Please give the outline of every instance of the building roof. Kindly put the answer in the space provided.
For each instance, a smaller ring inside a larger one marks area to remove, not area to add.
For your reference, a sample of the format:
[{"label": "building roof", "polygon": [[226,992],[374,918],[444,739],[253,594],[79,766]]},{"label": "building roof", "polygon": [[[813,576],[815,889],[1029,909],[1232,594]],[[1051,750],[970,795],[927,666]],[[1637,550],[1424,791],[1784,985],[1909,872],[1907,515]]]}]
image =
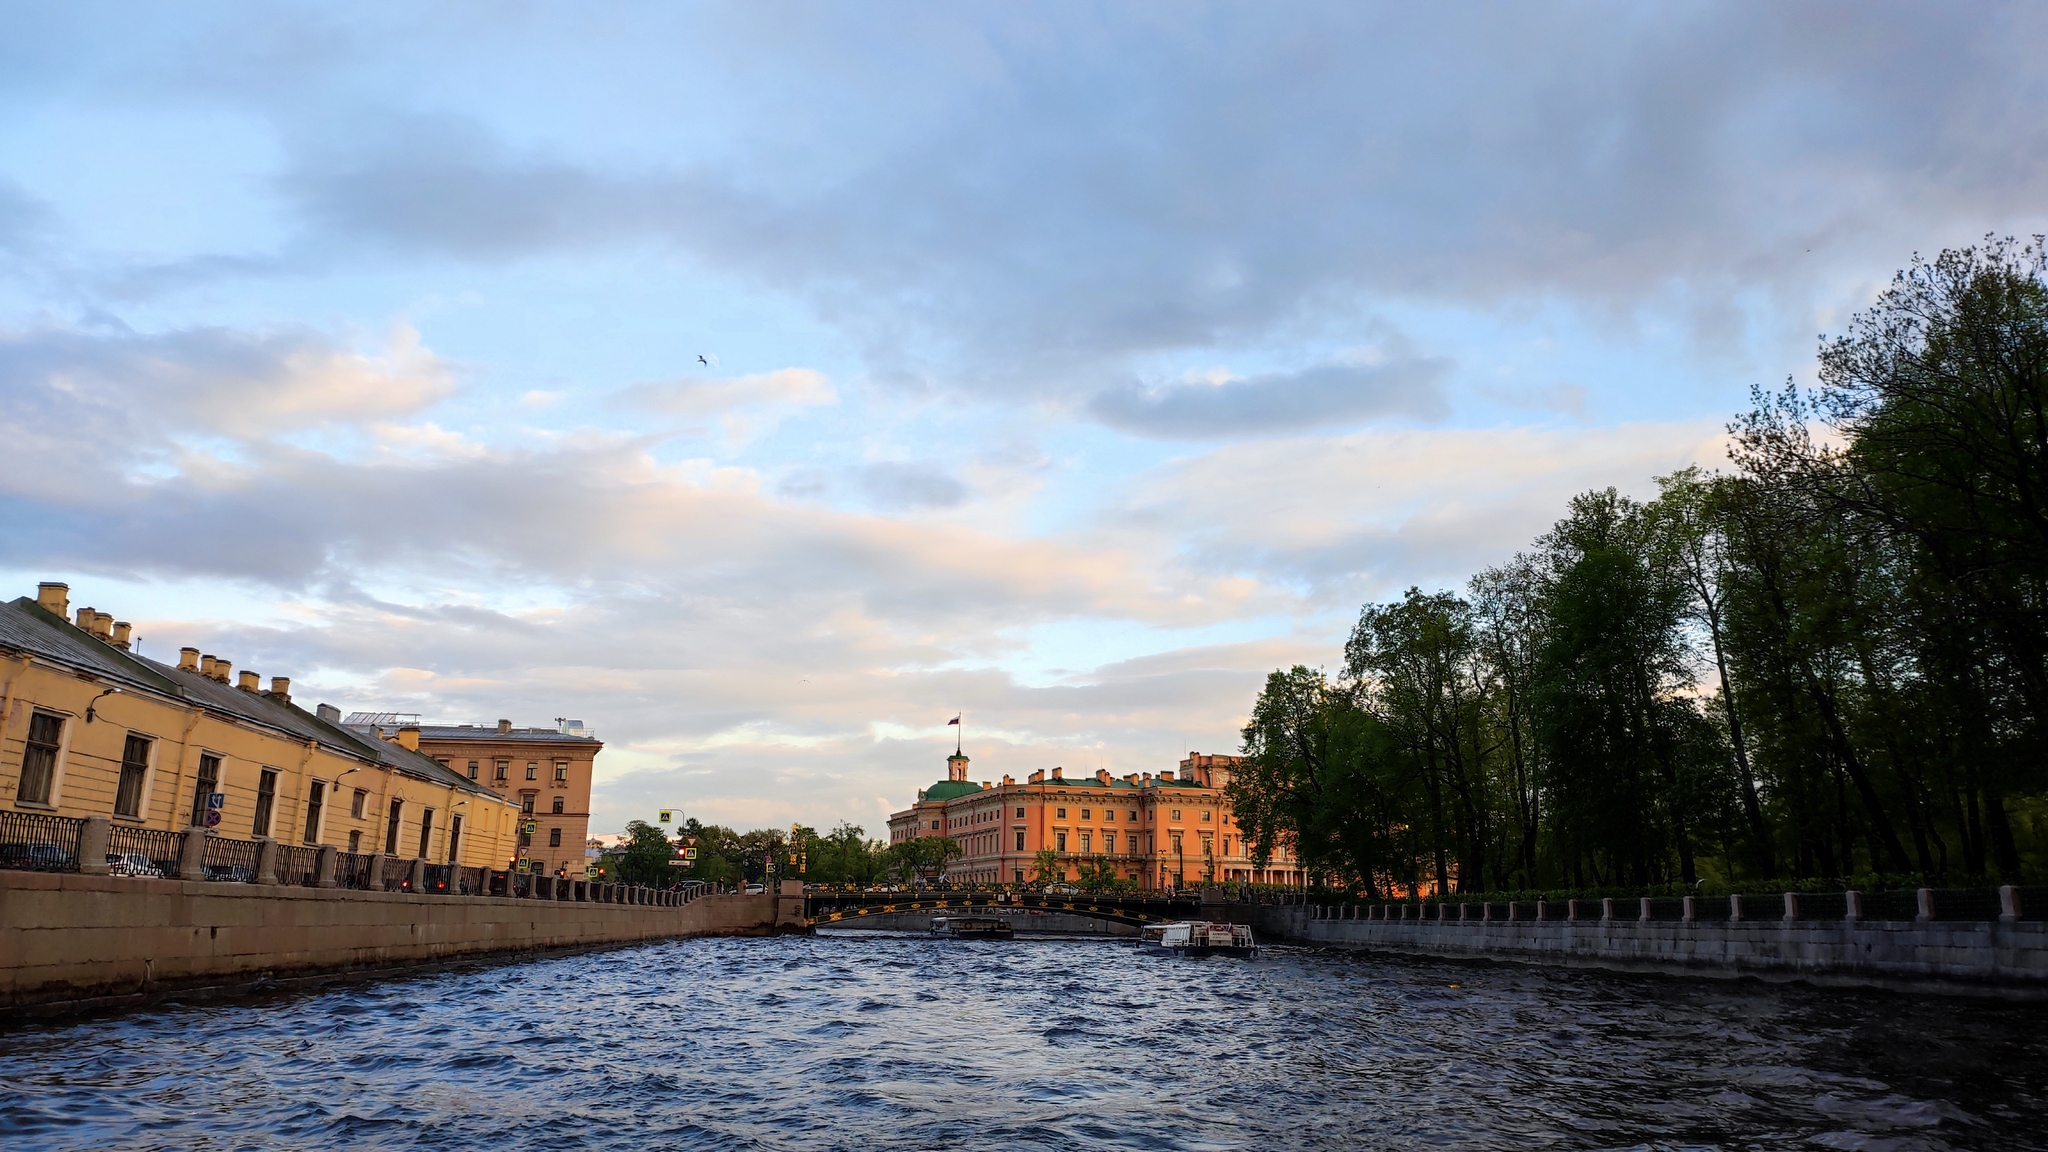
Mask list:
[{"label": "building roof", "polygon": [[949,780],[936,783],[924,792],[924,800],[929,801],[949,801],[964,796],[982,791],[980,784],[969,781],[958,781]]},{"label": "building roof", "polygon": [[41,607],[32,599],[24,597],[0,605],[0,645],[116,683],[269,729],[299,741],[309,741],[341,754],[380,763],[412,776],[454,786],[468,792],[497,797],[495,793],[437,763],[432,758],[337,725],[267,693],[251,692],[123,650],[95,637]]},{"label": "building roof", "polygon": [[421,740],[453,741],[510,742],[591,745],[601,745],[601,740],[589,734],[566,733],[552,728],[514,728],[507,732],[500,732],[495,726],[477,725],[420,725],[419,729]]}]

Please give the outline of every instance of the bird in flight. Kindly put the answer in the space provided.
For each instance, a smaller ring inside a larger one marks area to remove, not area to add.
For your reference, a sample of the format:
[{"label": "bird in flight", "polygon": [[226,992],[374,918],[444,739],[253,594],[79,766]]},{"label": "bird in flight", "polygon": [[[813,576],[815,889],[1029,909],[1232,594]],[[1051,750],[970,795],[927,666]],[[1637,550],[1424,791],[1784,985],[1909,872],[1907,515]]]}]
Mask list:
[{"label": "bird in flight", "polygon": [[697,358],[700,364],[704,364],[708,367],[708,361],[701,353]]}]

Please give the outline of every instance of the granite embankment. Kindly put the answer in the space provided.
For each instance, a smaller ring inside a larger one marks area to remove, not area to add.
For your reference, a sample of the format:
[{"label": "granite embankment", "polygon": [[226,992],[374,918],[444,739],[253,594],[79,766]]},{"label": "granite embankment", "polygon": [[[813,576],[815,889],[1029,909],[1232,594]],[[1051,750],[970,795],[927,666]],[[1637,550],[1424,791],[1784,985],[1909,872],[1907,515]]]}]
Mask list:
[{"label": "granite embankment", "polygon": [[801,923],[801,895],[706,895],[684,903],[676,893],[606,891],[595,885],[547,885],[557,898],[448,895],[62,873],[0,871],[0,1014],[10,1015],[145,1003],[171,993],[233,992],[338,976],[540,952],[597,948],[657,939],[698,936],[766,935]]},{"label": "granite embankment", "polygon": [[1655,920],[1638,917],[1630,902],[1593,902],[1588,907],[1520,905],[1511,919],[1505,905],[1471,906],[1443,905],[1401,906],[1228,905],[1230,918],[1251,923],[1267,941],[1366,951],[1705,976],[1746,977],[2048,1000],[2048,924],[2038,920],[1886,920],[1801,918],[1796,903],[1752,899],[1749,917],[1735,920]]}]

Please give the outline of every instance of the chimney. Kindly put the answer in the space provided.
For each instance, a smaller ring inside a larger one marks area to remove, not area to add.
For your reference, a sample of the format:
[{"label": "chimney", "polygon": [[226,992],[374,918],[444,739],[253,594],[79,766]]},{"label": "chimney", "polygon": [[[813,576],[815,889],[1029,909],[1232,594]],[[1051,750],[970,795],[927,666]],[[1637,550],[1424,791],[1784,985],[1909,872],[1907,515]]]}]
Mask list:
[{"label": "chimney", "polygon": [[397,730],[397,742],[408,750],[417,752],[419,749],[420,729],[415,725],[402,727]]},{"label": "chimney", "polygon": [[321,703],[316,706],[316,714],[321,721],[331,724],[339,724],[341,717],[340,710],[331,704]]},{"label": "chimney", "polygon": [[120,621],[114,621],[112,643],[120,649],[126,650],[131,647],[130,641],[132,633],[132,626],[130,622]]},{"label": "chimney", "polygon": [[1002,785],[1006,787],[1014,785],[1014,780],[1010,775],[1006,774],[1002,777]]},{"label": "chimney", "polygon": [[274,675],[271,679],[271,685],[269,695],[282,704],[290,704],[290,678]]},{"label": "chimney", "polygon": [[202,676],[210,679],[215,678],[216,669],[218,662],[216,657],[210,654],[201,655],[198,670]]},{"label": "chimney", "polygon": [[216,660],[213,678],[217,681],[224,684],[229,683],[232,667],[231,661],[223,660]]},{"label": "chimney", "polygon": [[38,584],[37,595],[37,605],[60,618],[69,617],[68,592],[68,584],[56,582],[44,582]]},{"label": "chimney", "polygon": [[96,610],[88,606],[79,608],[75,616],[75,624],[80,630],[90,632],[93,622],[97,615]]},{"label": "chimney", "polygon": [[1170,782],[1174,781],[1175,777],[1174,770],[1162,770],[1158,778],[1163,781]]},{"label": "chimney", "polygon": [[1044,782],[1046,774],[1043,770],[1036,770],[1027,777],[1027,782],[1033,784],[1039,784]]},{"label": "chimney", "polygon": [[1153,775],[1149,772],[1144,772],[1140,774],[1141,785],[1145,787],[1150,787],[1153,781]]},{"label": "chimney", "polygon": [[180,647],[178,669],[186,671],[198,671],[200,655],[198,648],[188,647]]},{"label": "chimney", "polygon": [[1127,774],[1121,779],[1128,784],[1135,785],[1139,782],[1139,778],[1137,774]]},{"label": "chimney", "polygon": [[1062,766],[1056,766],[1052,771],[1051,775],[1053,780],[1062,782],[1064,781],[1063,770]]},{"label": "chimney", "polygon": [[91,627],[91,632],[95,637],[111,644],[113,619],[112,614],[95,611]]},{"label": "chimney", "polygon": [[511,730],[511,720],[500,718],[497,723],[497,732],[500,734],[508,734]]},{"label": "chimney", "polygon": [[1112,778],[1106,769],[1099,768],[1094,778],[1100,783],[1105,784],[1109,784]]},{"label": "chimney", "polygon": [[260,690],[260,676],[253,671],[245,670],[238,675],[238,687],[242,690],[253,694]]}]

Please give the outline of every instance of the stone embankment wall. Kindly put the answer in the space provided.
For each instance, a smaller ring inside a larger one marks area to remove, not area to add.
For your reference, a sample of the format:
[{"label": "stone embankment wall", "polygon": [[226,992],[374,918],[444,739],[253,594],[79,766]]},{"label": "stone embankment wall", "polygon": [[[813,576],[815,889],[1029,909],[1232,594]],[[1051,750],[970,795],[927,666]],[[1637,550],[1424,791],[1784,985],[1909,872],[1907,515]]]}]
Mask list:
[{"label": "stone embankment wall", "polygon": [[232,990],[270,981],[531,952],[597,947],[655,939],[713,935],[767,935],[801,920],[801,897],[716,895],[673,906],[349,890],[55,873],[0,871],[0,1013],[137,1004],[168,992],[200,988]]},{"label": "stone embankment wall", "polygon": [[1804,980],[1813,983],[1917,988],[2030,998],[2048,998],[2048,925],[2041,922],[1792,921],[1688,922],[1622,920],[1427,920],[1317,919],[1311,907],[1227,905],[1233,919],[1252,924],[1265,940],[1326,947],[1627,970]]}]

